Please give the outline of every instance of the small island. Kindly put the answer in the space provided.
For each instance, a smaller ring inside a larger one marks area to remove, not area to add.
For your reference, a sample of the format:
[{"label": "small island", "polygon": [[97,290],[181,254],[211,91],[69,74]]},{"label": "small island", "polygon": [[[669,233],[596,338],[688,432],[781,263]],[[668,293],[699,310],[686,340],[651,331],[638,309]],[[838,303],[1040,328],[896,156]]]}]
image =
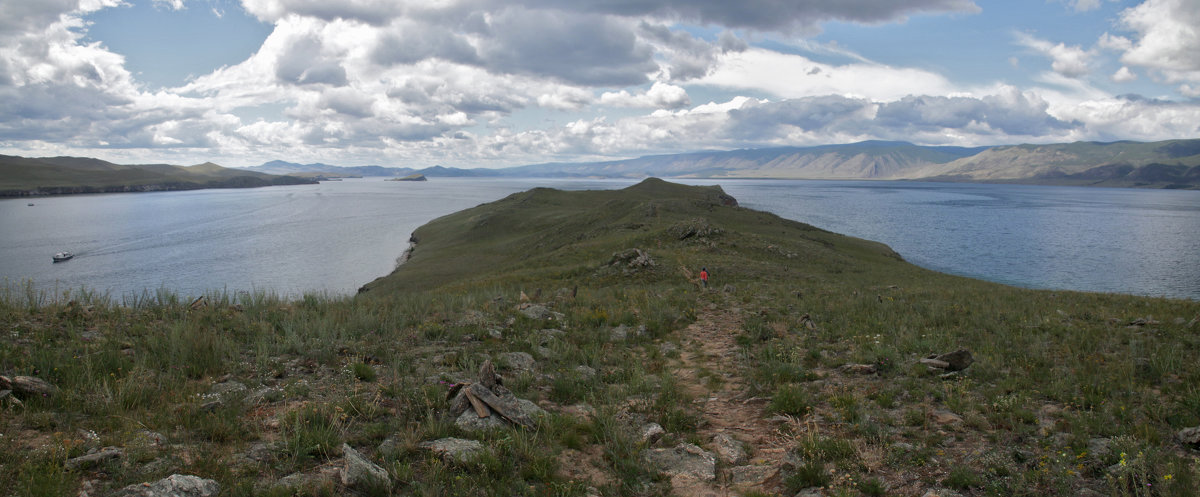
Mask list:
[{"label": "small island", "polygon": [[418,173],[414,173],[406,176],[395,178],[391,178],[384,181],[409,181],[418,182],[427,181],[427,178],[422,174]]}]

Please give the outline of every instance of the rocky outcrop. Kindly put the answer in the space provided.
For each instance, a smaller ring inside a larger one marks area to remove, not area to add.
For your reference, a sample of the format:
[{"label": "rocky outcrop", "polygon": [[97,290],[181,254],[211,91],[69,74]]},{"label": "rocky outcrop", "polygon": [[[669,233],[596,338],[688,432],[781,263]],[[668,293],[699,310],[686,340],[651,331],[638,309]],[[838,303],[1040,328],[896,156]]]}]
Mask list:
[{"label": "rocky outcrop", "polygon": [[163,479],[150,483],[133,484],[125,487],[113,494],[112,497],[212,497],[218,495],[221,486],[216,481],[195,476],[174,474]]}]

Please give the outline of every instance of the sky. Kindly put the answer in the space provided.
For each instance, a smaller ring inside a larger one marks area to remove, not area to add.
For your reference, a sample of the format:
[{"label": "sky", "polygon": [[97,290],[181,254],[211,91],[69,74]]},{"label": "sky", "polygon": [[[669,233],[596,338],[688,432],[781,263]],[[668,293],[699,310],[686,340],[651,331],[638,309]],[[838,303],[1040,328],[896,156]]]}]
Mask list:
[{"label": "sky", "polygon": [[274,160],[402,167],[500,167],[548,162],[599,161],[680,152],[899,140],[924,145],[975,146],[1032,143],[1200,138],[1200,0],[389,0],[0,0],[0,154],[30,156],[89,156],[120,163],[220,164],[240,168]]}]

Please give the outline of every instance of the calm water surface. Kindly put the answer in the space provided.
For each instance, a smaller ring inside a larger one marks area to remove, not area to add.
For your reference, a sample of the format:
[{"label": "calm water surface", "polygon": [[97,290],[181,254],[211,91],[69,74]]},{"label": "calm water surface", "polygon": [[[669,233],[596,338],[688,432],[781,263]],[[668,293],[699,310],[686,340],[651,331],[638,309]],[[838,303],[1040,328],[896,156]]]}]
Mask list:
[{"label": "calm water surface", "polygon": [[[393,269],[413,230],[434,218],[537,186],[571,189],[621,188],[634,182],[621,180],[433,179],[427,182],[388,182],[373,178],[299,186],[251,189],[74,196],[0,200],[0,278],[12,283],[32,279],[39,288],[58,291],[86,287],[121,297],[163,287],[185,296],[212,290],[265,290],[292,296],[307,292],[346,294]],[[834,231],[887,243],[911,262],[937,270],[1023,286],[1200,298],[1200,191],[1177,191],[885,182],[724,180],[691,182],[697,184],[719,183],[744,206],[764,210]],[[75,260],[52,264],[49,256],[65,249],[76,253]]]},{"label": "calm water surface", "polygon": [[1162,190],[904,182],[834,181],[738,181],[720,181],[721,186],[744,206],[764,210],[840,233],[887,243],[908,261],[930,269],[1033,288],[1064,289],[1200,299],[1200,192]]}]

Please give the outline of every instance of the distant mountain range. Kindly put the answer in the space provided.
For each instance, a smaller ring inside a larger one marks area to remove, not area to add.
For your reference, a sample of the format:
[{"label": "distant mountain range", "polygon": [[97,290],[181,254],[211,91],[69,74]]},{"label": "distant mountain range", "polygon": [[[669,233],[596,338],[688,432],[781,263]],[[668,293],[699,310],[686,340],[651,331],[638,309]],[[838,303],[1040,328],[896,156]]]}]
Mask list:
[{"label": "distant mountain range", "polygon": [[1200,139],[1153,142],[1079,142],[1067,144],[999,146],[970,148],[920,146],[905,142],[869,141],[852,144],[715,151],[647,156],[625,160],[579,163],[548,163],[500,169],[462,169],[437,166],[423,169],[370,166],[344,168],[325,164],[299,164],[274,161],[249,169],[280,174],[322,174],[393,177],[420,174],[429,177],[498,177],[701,178],[840,179],[918,180],[1163,188],[1200,188]]},{"label": "distant mountain range", "polygon": [[180,166],[164,164],[121,165],[93,158],[66,157],[27,158],[15,156],[0,155],[0,196],[16,196],[53,194],[185,190],[208,188],[239,188],[314,183],[314,180],[292,176],[280,176],[222,167],[211,162],[192,166]]},{"label": "distant mountain range", "polygon": [[273,160],[257,166],[241,168],[245,170],[269,174],[332,178],[359,177],[402,177],[417,174],[428,176],[451,177],[499,176],[494,170],[484,169],[464,169],[435,166],[422,169],[387,167],[375,165],[361,166],[338,166],[321,163],[301,164],[277,160]]},{"label": "distant mountain range", "polygon": [[26,158],[0,155],[0,196],[43,194],[246,187],[315,182],[320,179],[346,177],[465,177],[722,178],[880,180],[914,180],[1191,189],[1200,189],[1200,139],[1148,142],[1077,142],[1068,144],[1022,145],[967,148],[921,146],[903,142],[869,141],[852,144],[715,151],[649,156],[625,160],[579,163],[549,163],[499,169],[465,169],[437,166],[422,168],[372,166],[344,167],[321,163],[301,164],[276,160],[249,168],[231,169],[208,163],[187,167],[163,164],[120,165],[97,159],[73,157]]}]

